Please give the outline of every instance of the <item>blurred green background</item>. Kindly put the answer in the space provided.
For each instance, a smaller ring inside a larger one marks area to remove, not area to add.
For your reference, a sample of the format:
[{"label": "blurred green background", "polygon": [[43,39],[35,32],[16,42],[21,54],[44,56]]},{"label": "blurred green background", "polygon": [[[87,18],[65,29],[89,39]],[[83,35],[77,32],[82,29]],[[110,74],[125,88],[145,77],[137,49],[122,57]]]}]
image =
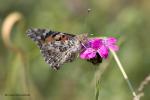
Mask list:
[{"label": "blurred green background", "polygon": [[[84,60],[77,58],[74,62],[65,64],[59,71],[52,71],[48,64],[45,63],[41,55],[39,50],[36,45],[32,40],[27,37],[25,33],[27,29],[31,27],[52,29],[52,30],[77,34],[81,34],[84,32],[93,33],[95,37],[100,36],[116,36],[119,40],[120,49],[117,53],[132,84],[136,92],[140,84],[149,73],[150,75],[150,0],[0,0],[0,30],[2,34],[2,26],[5,19],[10,14],[16,11],[22,15],[21,20],[12,27],[10,38],[12,46],[18,49],[15,52],[14,49],[4,45],[5,39],[0,36],[0,100],[95,100],[95,94],[96,92],[95,83],[97,75],[100,81],[99,100],[133,100],[132,94],[123,78],[122,74],[118,68],[116,63],[111,56],[100,65],[99,66],[95,66]],[[144,89],[145,96],[140,99],[142,100],[150,100],[150,85],[148,84]],[[87,9],[91,8],[91,11],[88,15]],[[11,96],[13,95],[23,95],[21,96]]]}]

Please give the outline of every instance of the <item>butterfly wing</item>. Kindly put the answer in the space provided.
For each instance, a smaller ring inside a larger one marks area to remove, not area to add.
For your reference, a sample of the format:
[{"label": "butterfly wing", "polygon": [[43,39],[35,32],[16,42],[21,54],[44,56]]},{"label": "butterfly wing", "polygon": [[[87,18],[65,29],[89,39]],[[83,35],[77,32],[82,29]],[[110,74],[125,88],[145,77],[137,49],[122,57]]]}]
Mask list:
[{"label": "butterfly wing", "polygon": [[42,54],[45,59],[46,62],[54,69],[59,69],[61,65],[65,64],[64,63],[73,61],[76,57],[77,53],[79,52],[81,47],[80,42],[75,35],[70,34],[66,33],[56,32],[50,30],[44,29],[29,29],[27,32],[27,34],[31,39],[37,43],[38,47],[39,47]]}]

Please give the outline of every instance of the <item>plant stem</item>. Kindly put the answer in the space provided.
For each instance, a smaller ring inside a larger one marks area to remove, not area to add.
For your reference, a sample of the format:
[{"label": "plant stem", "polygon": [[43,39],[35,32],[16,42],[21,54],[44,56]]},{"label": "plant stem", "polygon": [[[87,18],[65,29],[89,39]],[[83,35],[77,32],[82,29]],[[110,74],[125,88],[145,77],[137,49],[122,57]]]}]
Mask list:
[{"label": "plant stem", "polygon": [[127,75],[124,70],[122,65],[117,55],[114,51],[110,49],[111,52],[114,57],[115,60],[117,64],[123,75],[123,76],[127,83],[131,92],[132,92],[132,94],[136,99],[134,100],[138,100],[137,96],[132,86],[130,81],[129,80]]},{"label": "plant stem", "polygon": [[98,100],[99,96],[100,84],[100,80],[98,80],[96,84],[96,93],[95,100]]}]

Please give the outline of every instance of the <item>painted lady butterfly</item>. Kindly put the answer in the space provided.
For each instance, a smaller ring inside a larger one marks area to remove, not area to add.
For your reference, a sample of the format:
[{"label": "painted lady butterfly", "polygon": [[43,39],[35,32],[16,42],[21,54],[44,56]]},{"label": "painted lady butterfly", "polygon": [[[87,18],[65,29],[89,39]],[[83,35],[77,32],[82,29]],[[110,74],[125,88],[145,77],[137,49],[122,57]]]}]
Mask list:
[{"label": "painted lady butterfly", "polygon": [[[58,32],[53,31],[45,29],[28,29],[27,31],[27,35],[34,41],[35,41],[40,49],[40,50],[42,54],[45,59],[46,62],[54,69],[58,70],[60,67],[62,65],[67,62],[71,62],[76,58],[78,53],[83,51],[82,50],[83,45],[87,45],[86,44],[88,41],[87,35],[86,34],[80,35],[75,35],[66,33]],[[93,64],[97,64],[101,62],[102,60],[102,59],[98,54],[96,57],[88,60],[89,61],[93,63]]]}]

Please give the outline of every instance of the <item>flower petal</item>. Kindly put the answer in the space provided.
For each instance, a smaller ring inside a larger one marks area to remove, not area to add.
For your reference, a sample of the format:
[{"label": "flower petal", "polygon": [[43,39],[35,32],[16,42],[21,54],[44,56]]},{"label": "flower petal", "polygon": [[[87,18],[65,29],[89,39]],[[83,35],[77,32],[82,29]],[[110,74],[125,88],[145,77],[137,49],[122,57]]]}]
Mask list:
[{"label": "flower petal", "polygon": [[109,51],[107,47],[103,45],[103,46],[100,47],[97,51],[102,58],[107,58],[108,56]]},{"label": "flower petal", "polygon": [[116,38],[112,37],[108,37],[107,40],[107,44],[110,45],[112,44],[116,44],[117,40]]},{"label": "flower petal", "polygon": [[116,51],[120,50],[118,49],[120,48],[116,45],[109,45],[108,47],[113,50]]},{"label": "flower petal", "polygon": [[98,38],[94,38],[89,41],[89,42],[91,46],[91,48],[95,49],[99,49],[97,48],[101,47],[102,43],[102,39]]},{"label": "flower petal", "polygon": [[84,52],[80,53],[80,58],[84,59],[88,59],[93,58],[96,56],[96,51],[92,48],[87,48]]}]

